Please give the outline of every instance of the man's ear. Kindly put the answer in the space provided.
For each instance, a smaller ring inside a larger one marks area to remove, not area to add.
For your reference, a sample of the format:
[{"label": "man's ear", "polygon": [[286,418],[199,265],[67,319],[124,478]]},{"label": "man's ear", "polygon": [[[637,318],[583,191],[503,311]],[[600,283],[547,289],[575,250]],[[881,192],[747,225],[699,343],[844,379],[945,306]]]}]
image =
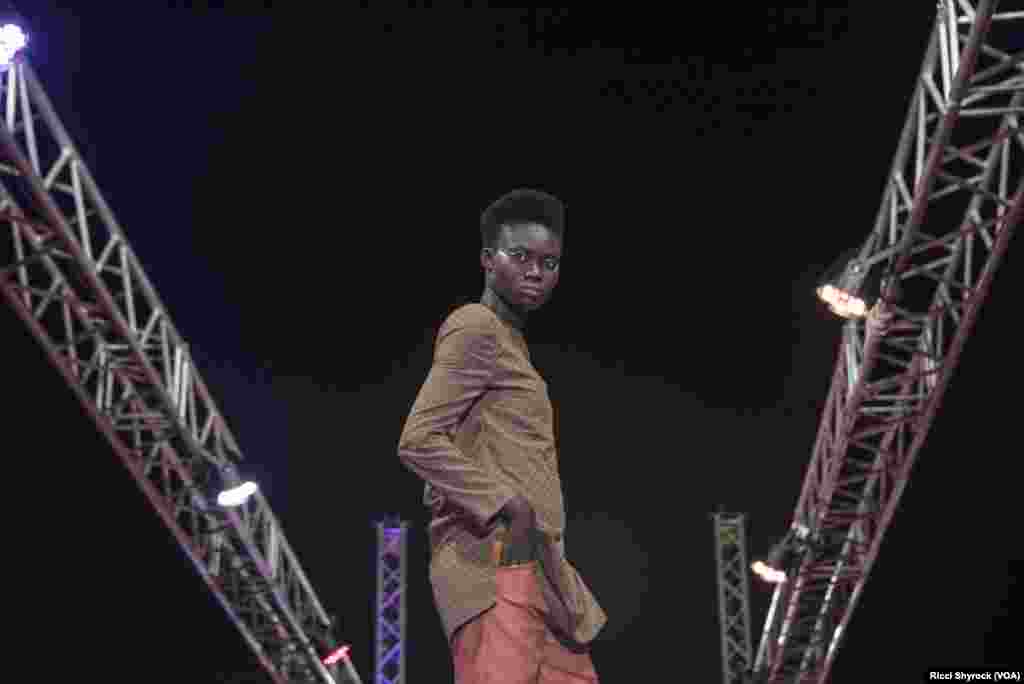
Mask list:
[{"label": "man's ear", "polygon": [[481,265],[485,271],[491,271],[493,266],[493,260],[494,250],[486,247],[481,250],[480,259]]}]

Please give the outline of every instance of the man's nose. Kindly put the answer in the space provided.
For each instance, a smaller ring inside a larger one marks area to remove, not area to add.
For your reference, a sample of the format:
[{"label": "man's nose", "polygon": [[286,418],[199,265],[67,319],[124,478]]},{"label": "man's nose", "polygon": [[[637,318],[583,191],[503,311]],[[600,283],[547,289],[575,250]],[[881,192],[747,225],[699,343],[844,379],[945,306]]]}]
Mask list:
[{"label": "man's nose", "polygon": [[540,278],[542,274],[540,267],[535,260],[529,260],[526,266],[526,275],[533,277]]}]

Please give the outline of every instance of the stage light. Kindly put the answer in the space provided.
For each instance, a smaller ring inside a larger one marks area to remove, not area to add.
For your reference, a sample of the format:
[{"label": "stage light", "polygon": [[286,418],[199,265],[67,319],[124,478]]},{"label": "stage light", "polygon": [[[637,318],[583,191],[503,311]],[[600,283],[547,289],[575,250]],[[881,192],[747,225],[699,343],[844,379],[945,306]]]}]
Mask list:
[{"label": "stage light", "polygon": [[873,264],[865,262],[860,255],[860,248],[854,248],[843,253],[830,267],[822,277],[816,290],[818,297],[827,304],[832,312],[844,318],[864,318],[880,295],[882,268],[880,262]]},{"label": "stage light", "polygon": [[217,497],[218,504],[225,507],[234,507],[242,505],[247,500],[258,490],[258,486],[254,482],[248,481],[234,487],[221,491]]},{"label": "stage light", "polygon": [[[236,467],[230,463],[220,465],[208,462],[198,466],[194,476],[198,495],[201,495],[202,506],[210,513],[216,514],[218,508],[233,508],[243,504],[259,490],[258,485],[254,482],[240,476]],[[217,506],[212,506],[212,502],[216,502]]]},{"label": "stage light", "polygon": [[827,284],[820,287],[817,291],[820,298],[829,305],[831,311],[844,318],[860,318],[866,315],[868,307],[863,298],[851,294],[845,290]]},{"label": "stage light", "polygon": [[258,489],[258,485],[254,482],[245,480],[239,476],[236,468],[230,464],[214,469],[218,476],[212,479],[217,491],[217,503],[224,507],[236,507],[245,503]]},{"label": "stage light", "polygon": [[396,539],[402,534],[405,524],[401,517],[397,514],[391,513],[387,513],[375,517],[372,521],[373,526],[382,530],[385,535],[388,539]]},{"label": "stage light", "polygon": [[343,659],[347,659],[351,648],[347,645],[343,645],[333,651],[325,657],[323,659],[323,664],[327,666],[333,665]]},{"label": "stage light", "polygon": [[759,560],[752,563],[752,568],[757,575],[767,582],[775,584],[785,582],[787,578],[786,573],[782,570],[774,568],[771,564]]},{"label": "stage light", "polygon": [[328,624],[309,629],[309,633],[315,644],[323,665],[331,668],[340,662],[348,675],[349,680],[355,684],[361,684],[361,680],[350,659],[351,645],[341,643],[340,635],[341,631],[340,621],[336,615],[330,615]]},{"label": "stage light", "polygon": [[19,24],[9,23],[4,23],[0,28],[0,70],[6,69],[13,61],[18,52],[27,46],[27,37]]},{"label": "stage light", "polygon": [[751,566],[752,570],[766,582],[775,584],[784,583],[787,579],[788,570],[792,567],[796,554],[791,541],[788,537],[774,547],[765,559],[757,559]]},{"label": "stage light", "polygon": [[800,524],[795,524],[789,531],[784,538],[773,546],[766,558],[755,560],[751,565],[751,569],[766,582],[776,584],[786,582],[789,574],[795,567],[800,560],[802,555],[810,549],[811,545],[808,540],[810,529]]}]

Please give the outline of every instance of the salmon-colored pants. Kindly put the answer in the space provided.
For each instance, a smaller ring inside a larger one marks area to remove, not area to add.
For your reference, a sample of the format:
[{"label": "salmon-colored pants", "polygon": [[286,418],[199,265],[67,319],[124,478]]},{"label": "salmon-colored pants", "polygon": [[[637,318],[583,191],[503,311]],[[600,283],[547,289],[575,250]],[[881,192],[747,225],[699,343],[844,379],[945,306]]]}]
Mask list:
[{"label": "salmon-colored pants", "polygon": [[599,680],[587,649],[556,636],[544,621],[545,605],[534,570],[534,562],[497,568],[497,604],[460,628],[453,635],[452,648],[456,684],[597,684]]}]

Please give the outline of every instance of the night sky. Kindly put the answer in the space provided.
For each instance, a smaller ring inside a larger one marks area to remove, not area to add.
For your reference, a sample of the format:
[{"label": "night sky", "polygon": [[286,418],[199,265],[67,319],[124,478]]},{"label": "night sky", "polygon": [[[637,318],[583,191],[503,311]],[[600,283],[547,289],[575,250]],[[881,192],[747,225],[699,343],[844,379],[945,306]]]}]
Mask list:
[{"label": "night sky", "polygon": [[[363,682],[372,684],[375,562],[373,519],[392,511],[410,520],[406,683],[451,682],[448,652],[429,589],[422,484],[397,461],[396,444],[404,419],[428,370],[436,328],[453,308],[480,296],[478,213],[515,186],[538,187],[560,196],[569,206],[562,284],[527,332],[533,358],[553,397],[568,515],[566,551],[610,616],[592,654],[603,682],[664,681],[718,682],[720,670],[714,556],[709,513],[717,504],[749,514],[750,554],[766,551],[790,523],[830,382],[842,325],[814,300],[814,281],[842,249],[860,244],[871,228],[928,36],[934,2],[882,14],[869,2],[852,9],[780,9],[777,3],[721,3],[721,10],[624,11],[366,11],[199,10],[145,1],[115,11],[39,0],[19,3],[33,30],[30,60],[178,327],[323,603],[340,616]],[[263,682],[241,637],[27,330],[6,305],[0,311],[6,425],[3,455],[18,477],[7,526],[21,626],[49,654],[50,673],[96,675],[103,681]],[[832,682],[913,681],[928,667],[1022,664],[1011,635],[1020,627],[1022,559],[1015,428],[1022,364],[1015,327],[1024,272],[1014,246],[1003,263],[910,481],[832,673]],[[771,592],[752,582],[753,642],[758,641]],[[50,499],[29,499],[27,490],[44,486]]]}]

